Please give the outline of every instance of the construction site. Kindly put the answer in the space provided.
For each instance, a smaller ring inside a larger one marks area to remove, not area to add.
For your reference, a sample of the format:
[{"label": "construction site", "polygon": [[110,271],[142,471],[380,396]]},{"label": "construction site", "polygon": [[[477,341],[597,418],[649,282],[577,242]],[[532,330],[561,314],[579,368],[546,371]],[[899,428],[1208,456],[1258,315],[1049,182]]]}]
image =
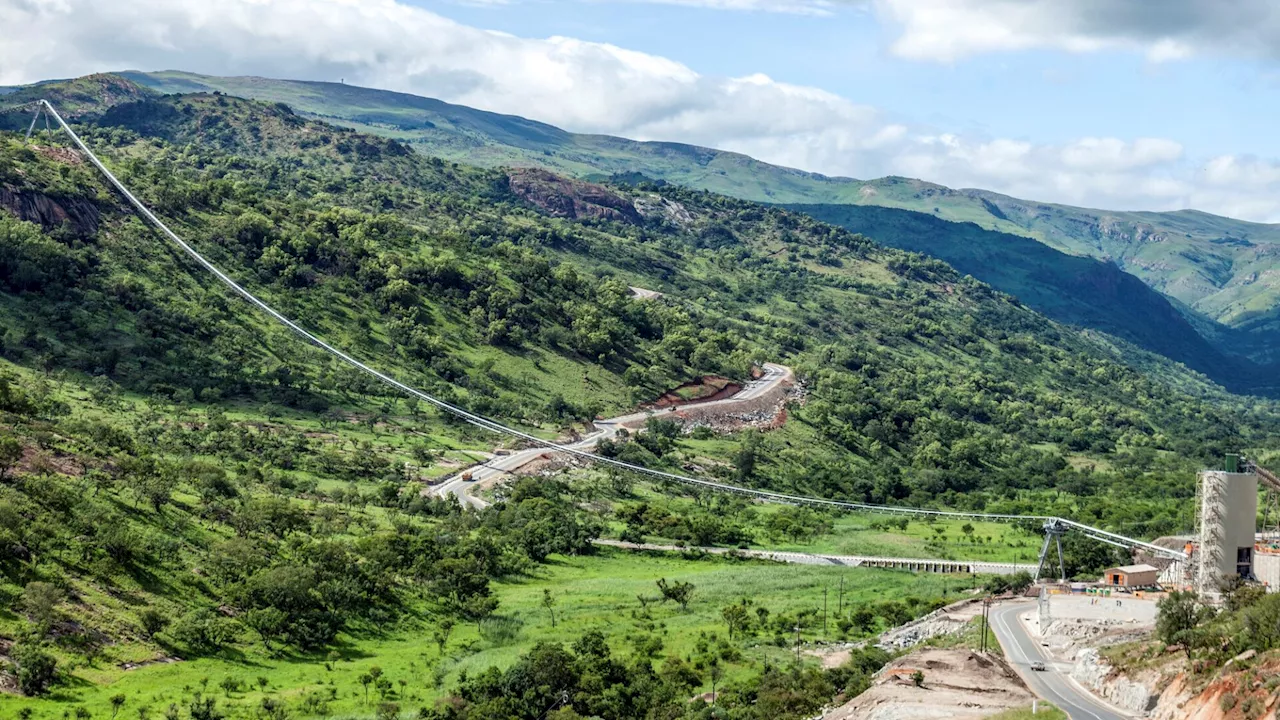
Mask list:
[{"label": "construction site", "polygon": [[[1161,537],[1149,543],[1115,541],[1091,533],[1092,538],[1132,550],[1134,563],[1107,569],[1096,583],[1071,585],[1075,591],[1098,588],[1127,592],[1146,590],[1193,590],[1209,603],[1219,602],[1223,585],[1238,580],[1260,582],[1270,593],[1280,589],[1280,533],[1273,526],[1280,521],[1280,478],[1245,457],[1233,454],[1226,457],[1222,469],[1204,470],[1197,475],[1194,533],[1187,535]],[[1044,521],[1045,536],[1036,571],[1036,581],[1051,584],[1056,573],[1059,584],[1066,586],[1061,537],[1075,528],[1056,518]],[[1258,519],[1260,488],[1266,498],[1262,519]]]}]

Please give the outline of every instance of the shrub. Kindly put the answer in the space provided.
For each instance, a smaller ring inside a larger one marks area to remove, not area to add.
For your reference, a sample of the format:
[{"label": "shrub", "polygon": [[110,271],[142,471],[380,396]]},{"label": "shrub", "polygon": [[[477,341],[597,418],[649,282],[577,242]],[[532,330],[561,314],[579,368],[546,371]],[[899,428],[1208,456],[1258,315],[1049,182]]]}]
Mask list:
[{"label": "shrub", "polygon": [[144,634],[148,639],[163,631],[169,625],[170,621],[167,615],[160,611],[154,608],[148,607],[139,612],[138,618]]},{"label": "shrub", "polygon": [[10,652],[10,656],[17,668],[18,687],[25,695],[32,696],[44,694],[55,681],[57,672],[56,667],[57,663],[55,658],[45,650],[43,644],[25,643],[15,643]]},{"label": "shrub", "polygon": [[1225,713],[1229,712],[1237,705],[1237,698],[1235,694],[1231,692],[1227,692],[1222,695],[1219,700],[1220,709]]},{"label": "shrub", "polygon": [[208,654],[216,651],[232,641],[235,633],[231,622],[207,608],[200,608],[186,614],[173,624],[169,632],[169,636],[195,654]]}]

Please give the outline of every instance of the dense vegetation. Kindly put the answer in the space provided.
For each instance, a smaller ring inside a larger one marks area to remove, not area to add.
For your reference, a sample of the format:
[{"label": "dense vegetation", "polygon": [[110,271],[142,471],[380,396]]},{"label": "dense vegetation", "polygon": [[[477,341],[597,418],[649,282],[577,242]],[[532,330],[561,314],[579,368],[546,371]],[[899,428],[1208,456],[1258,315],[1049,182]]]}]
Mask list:
[{"label": "dense vegetation", "polygon": [[[1280,239],[1280,226],[1246,222],[1190,210],[1171,212],[1102,211],[1019,199],[984,190],[956,190],[920,180],[897,177],[862,180],[824,176],[771,165],[740,154],[671,142],[638,142],[610,136],[576,134],[527,119],[491,113],[421,97],[340,84],[254,78],[218,78],[180,72],[128,73],[135,81],[163,92],[221,91],[240,96],[289,104],[298,111],[348,124],[364,131],[396,138],[427,154],[486,167],[533,165],[590,179],[656,179],[759,202],[835,204],[855,213],[854,205],[921,212],[943,221],[936,227],[952,246],[961,246],[972,233],[959,223],[976,223],[980,228],[1030,238],[1058,251],[1112,263],[1180,304],[1202,335],[1223,353],[1246,356],[1265,365],[1277,361],[1277,289],[1255,279],[1275,268],[1274,246]],[[1003,288],[1000,268],[987,267],[993,276],[973,273],[984,281]],[[1124,302],[1112,302],[1110,312],[1125,314]]]},{"label": "dense vegetation", "polygon": [[947,222],[929,214],[898,209],[853,205],[791,205],[793,209],[862,234],[890,246],[935,257],[1023,301],[1038,312],[1063,323],[1095,329],[1125,339],[1155,353],[1184,364],[1236,392],[1275,393],[1274,368],[1259,366],[1239,356],[1240,333],[1216,324],[1209,333],[1218,345],[1209,343],[1167,298],[1112,263],[1065,253],[1028,237],[983,229],[976,224]]},{"label": "dense vegetation", "polygon": [[[600,451],[644,464],[765,487],[862,501],[1063,514],[1146,537],[1186,529],[1193,468],[1229,450],[1270,446],[1275,414],[1270,402],[1230,395],[1188,370],[1120,343],[1059,325],[937,260],[879,246],[863,236],[784,210],[673,187],[609,188],[467,167],[415,155],[399,143],[304,119],[284,107],[207,94],[156,98],[114,78],[89,78],[41,91],[72,104],[82,132],[125,182],[193,244],[290,316],[422,389],[549,437],[706,373],[744,379],[758,360],[795,365],[808,393],[781,430],[722,436],[661,423]],[[56,677],[92,686],[107,652],[115,665],[178,655],[271,663],[292,657],[316,673],[323,663],[358,659],[364,639],[398,629],[438,645],[430,696],[444,692],[450,634],[456,624],[492,648],[513,647],[521,615],[505,612],[494,584],[532,582],[589,550],[607,522],[633,534],[724,544],[815,541],[842,518],[794,512],[751,515],[741,503],[690,497],[708,512],[666,511],[630,478],[601,474],[601,492],[523,481],[482,514],[424,497],[423,485],[492,448],[495,438],[394,394],[267,323],[133,217],[81,159],[44,134],[35,148],[3,133],[0,145],[0,309],[6,319],[0,387],[0,589],[20,612],[0,614],[14,678],[34,694]],[[535,678],[548,667],[580,713],[633,718],[688,697],[691,677],[652,649],[665,624],[708,610],[731,637],[679,650],[707,682],[713,653],[734,666],[724,702],[747,717],[778,702],[805,714],[866,674],[866,667],[829,673],[788,666],[784,624],[814,618],[812,600],[744,622],[741,592],[686,614],[677,579],[659,576],[664,617],[648,617],[650,599],[611,612],[632,615],[631,654],[603,648],[594,636],[493,659],[502,667],[458,679],[456,715],[536,717],[550,709]],[[864,601],[840,615],[846,634],[863,636],[926,611],[955,588],[933,586],[891,606]],[[217,701],[185,661],[181,683],[163,697],[199,720],[215,718]],[[368,668],[350,679],[388,703],[426,698]],[[356,697],[347,686],[340,697],[321,687],[289,707],[305,716]],[[788,597],[776,583],[808,570],[769,571],[760,594]],[[1111,559],[1088,546],[1072,564],[1083,572]],[[656,300],[633,297],[630,285],[663,291]],[[415,659],[399,679],[429,671]],[[223,695],[248,692],[230,676]]]}]

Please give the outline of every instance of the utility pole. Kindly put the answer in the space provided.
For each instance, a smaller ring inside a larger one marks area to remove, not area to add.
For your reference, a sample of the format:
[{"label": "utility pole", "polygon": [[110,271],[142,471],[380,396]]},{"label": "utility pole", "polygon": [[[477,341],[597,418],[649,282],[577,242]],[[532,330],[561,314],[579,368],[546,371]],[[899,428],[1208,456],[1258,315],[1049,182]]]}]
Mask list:
[{"label": "utility pole", "polygon": [[991,596],[985,596],[982,601],[981,630],[980,647],[982,652],[987,652],[988,646],[989,612],[993,600]]},{"label": "utility pole", "polygon": [[843,617],[843,601],[844,583],[845,579],[844,575],[840,575],[840,581],[838,599],[838,615]]},{"label": "utility pole", "polygon": [[795,648],[796,660],[797,666],[800,661],[800,637],[801,627],[797,624],[794,628],[796,635]]}]

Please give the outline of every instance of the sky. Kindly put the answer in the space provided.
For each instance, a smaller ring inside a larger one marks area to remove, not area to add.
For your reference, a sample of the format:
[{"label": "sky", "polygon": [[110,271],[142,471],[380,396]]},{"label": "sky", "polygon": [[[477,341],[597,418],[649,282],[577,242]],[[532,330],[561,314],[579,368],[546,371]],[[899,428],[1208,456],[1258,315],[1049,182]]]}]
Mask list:
[{"label": "sky", "polygon": [[1273,129],[1280,98],[1280,3],[1264,0],[697,0],[0,0],[0,85],[106,71],[178,69],[204,73],[333,80],[413,93],[548,122],[572,131],[607,133],[645,140],[682,141],[745,153],[781,165],[860,179],[902,174],[956,187],[979,187],[1030,199],[1110,209],[1198,209],[1259,222],[1280,222],[1280,138]]}]

